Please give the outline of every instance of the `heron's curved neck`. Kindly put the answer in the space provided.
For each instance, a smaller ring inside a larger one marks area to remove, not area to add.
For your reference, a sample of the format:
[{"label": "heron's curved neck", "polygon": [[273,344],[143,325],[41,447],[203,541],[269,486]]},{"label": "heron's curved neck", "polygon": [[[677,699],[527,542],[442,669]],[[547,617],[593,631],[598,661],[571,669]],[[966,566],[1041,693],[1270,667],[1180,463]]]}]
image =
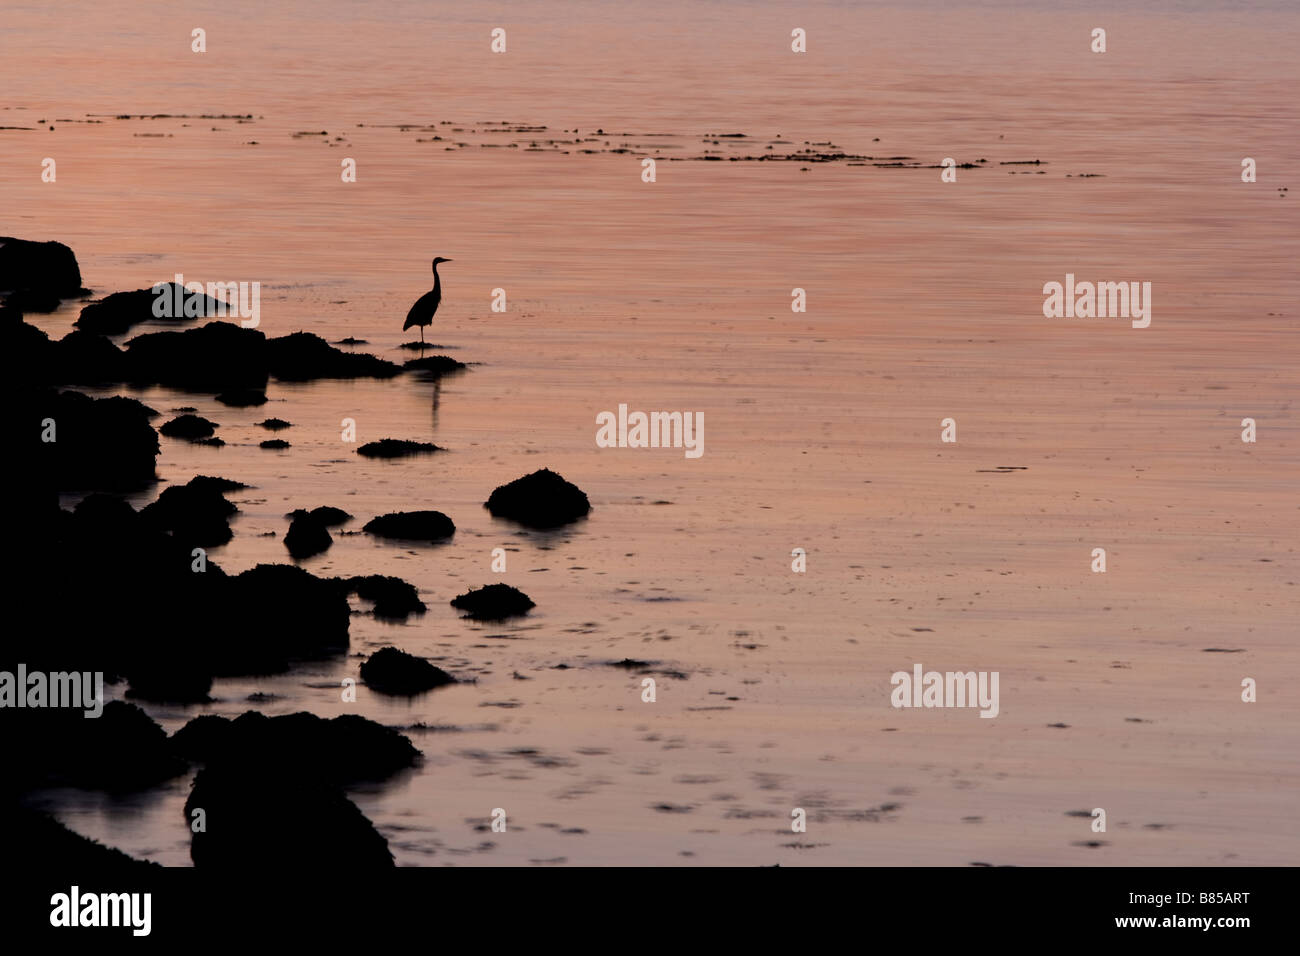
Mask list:
[{"label": "heron's curved neck", "polygon": [[437,263],[433,263],[433,272],[435,279],[435,283],[434,288],[439,290],[440,286],[440,278],[437,269]]}]

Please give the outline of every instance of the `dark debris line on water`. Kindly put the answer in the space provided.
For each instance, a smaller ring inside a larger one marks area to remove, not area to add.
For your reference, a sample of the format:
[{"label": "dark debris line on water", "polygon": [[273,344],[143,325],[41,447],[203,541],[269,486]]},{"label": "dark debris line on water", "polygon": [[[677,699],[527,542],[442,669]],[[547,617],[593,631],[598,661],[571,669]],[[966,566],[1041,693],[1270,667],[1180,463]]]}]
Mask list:
[{"label": "dark debris line on water", "polygon": [[[632,155],[668,161],[794,163],[802,165],[838,164],[885,169],[943,169],[939,156],[929,162],[907,154],[882,156],[851,152],[828,140],[790,140],[779,133],[768,136],[738,132],[671,133],[609,132],[605,130],[551,129],[544,125],[503,121],[465,123],[443,120],[423,123],[356,123],[355,130],[396,131],[399,135],[414,134],[414,144],[437,146],[451,152],[468,149],[514,149],[524,153],[551,153],[563,155]],[[102,123],[102,117],[123,121],[234,120],[238,126],[254,124],[253,114],[87,114],[87,122]],[[1049,162],[1038,158],[991,160],[982,157],[954,162],[956,169],[975,170],[996,166],[1033,167],[1038,175]],[[353,145],[352,138],[322,130],[302,130],[287,134],[292,140],[322,144],[330,148]],[[1076,178],[1102,178],[1100,173],[1079,173]],[[681,151],[682,155],[666,155],[664,151]],[[361,344],[356,340],[344,340],[342,344]],[[212,127],[214,133],[225,129]]]}]

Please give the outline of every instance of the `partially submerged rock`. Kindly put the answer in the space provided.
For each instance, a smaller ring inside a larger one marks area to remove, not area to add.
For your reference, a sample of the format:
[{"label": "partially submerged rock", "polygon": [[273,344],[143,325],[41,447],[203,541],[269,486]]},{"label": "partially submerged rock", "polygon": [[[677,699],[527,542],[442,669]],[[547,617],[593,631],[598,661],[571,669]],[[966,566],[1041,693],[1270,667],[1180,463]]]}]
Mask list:
[{"label": "partially submerged rock", "polygon": [[285,516],[291,520],[301,516],[306,515],[326,526],[330,527],[340,525],[352,519],[352,515],[341,509],[330,506],[322,506],[311,510],[297,509]]},{"label": "partially submerged rock", "polygon": [[[25,556],[20,566],[10,569],[11,587],[31,607],[42,608],[39,638],[14,634],[0,644],[0,653],[8,648],[33,671],[102,671],[110,681],[118,675],[128,678],[131,696],[174,702],[205,699],[212,675],[209,654],[225,640],[223,614],[233,617],[240,612],[228,609],[227,581],[220,567],[210,562],[197,574],[193,546],[160,527],[156,508],[148,519],[120,497],[90,493],[71,512],[42,509],[39,500],[24,504],[23,513],[10,527],[11,545]],[[70,555],[82,564],[74,599],[70,601],[65,577]]]},{"label": "partially submerged rock", "polygon": [[72,831],[47,813],[13,804],[0,804],[0,828],[6,835],[6,860],[13,866],[20,867],[25,874],[53,872],[72,872],[112,878],[156,877],[161,868],[157,863],[133,858],[119,850],[108,847]]},{"label": "partially submerged rock", "polygon": [[258,423],[258,426],[273,431],[286,429],[292,427],[292,423],[282,419],[273,417]]},{"label": "partially submerged rock", "polygon": [[171,583],[177,593],[142,600],[157,605],[159,620],[147,619],[153,630],[125,668],[134,693],[158,701],[196,700],[206,695],[205,678],[285,673],[297,661],[317,660],[346,652],[350,612],[346,599],[329,579],[318,578],[292,565],[259,565],[232,579],[210,563],[205,573],[192,573],[192,564],[185,567],[188,573]]},{"label": "partially submerged rock", "polygon": [[212,763],[227,759],[264,760],[291,766],[312,776],[319,776],[341,785],[364,781],[379,781],[416,764],[422,754],[400,733],[359,715],[342,715],[329,720],[306,712],[271,717],[249,710],[233,720],[215,715],[196,716],[171,736],[173,749],[191,762]]},{"label": "partially submerged rock", "polygon": [[553,471],[543,469],[496,488],[484,505],[494,516],[510,519],[527,526],[542,529],[558,527],[586,516],[590,511],[590,504],[585,493]]},{"label": "partially submerged rock", "polygon": [[342,579],[338,579],[347,592],[356,594],[364,600],[373,602],[375,617],[383,619],[402,620],[412,614],[422,614],[427,610],[426,605],[420,600],[415,586],[400,578],[376,574]]},{"label": "partially submerged rock", "polygon": [[294,517],[283,540],[286,547],[295,559],[304,559],[325,551],[334,543],[325,524],[310,514],[303,512]]},{"label": "partially submerged rock", "polygon": [[369,354],[339,351],[315,333],[297,332],[290,335],[268,340],[267,351],[270,373],[282,381],[307,381],[319,378],[351,378],[364,377],[389,378],[402,372],[398,366]]},{"label": "partially submerged rock", "polygon": [[159,430],[161,434],[170,437],[192,440],[211,437],[219,424],[197,415],[191,414],[183,414],[162,425]]},{"label": "partially submerged rock", "polygon": [[341,786],[363,781],[382,780],[417,763],[421,754],[404,735],[357,715],[343,715],[328,721],[306,712],[270,718],[256,712],[247,712],[234,720],[208,715],[191,720],[172,737],[173,749],[188,759],[206,764],[197,774],[184,813],[188,825],[202,809],[206,827],[192,835],[191,856],[196,866],[246,870],[249,861],[294,872],[340,866],[365,869],[389,867],[394,863],[386,841],[342,791]]},{"label": "partially submerged rock", "polygon": [[157,418],[161,413],[136,399],[119,395],[102,398],[97,400],[108,404],[104,407],[108,409],[121,408],[124,414],[135,414],[142,415],[147,419]]},{"label": "partially submerged rock", "polygon": [[15,393],[10,402],[10,411],[16,413],[18,439],[10,446],[16,450],[9,467],[21,473],[21,480],[38,489],[63,490],[128,490],[142,487],[155,479],[155,460],[160,448],[158,434],[149,422],[151,409],[132,399],[93,399],[78,392],[35,389]]},{"label": "partially submerged rock", "polygon": [[[3,708],[0,712],[0,726],[5,732],[6,759],[14,764],[6,769],[7,777],[18,777],[22,787],[62,785],[124,793],[152,787],[184,772],[185,766],[168,745],[166,732],[136,705],[120,701],[108,701],[97,718],[86,718],[81,709],[53,708]],[[16,782],[7,778],[6,787]]]},{"label": "partially submerged rock", "polygon": [[[230,534],[226,521],[235,508],[215,490],[230,483],[225,479],[201,478],[168,489],[145,511],[138,512],[120,497],[94,493],[83,498],[72,511],[61,510],[52,485],[16,489],[15,514],[6,530],[11,547],[23,558],[8,570],[11,592],[40,613],[40,630],[12,629],[0,643],[0,659],[25,663],[31,672],[102,672],[108,682],[126,678],[130,696],[161,702],[183,703],[207,699],[213,677],[284,673],[293,663],[346,653],[351,610],[336,581],[316,577],[291,565],[260,565],[236,577],[227,576],[205,549]],[[51,711],[0,707],[0,740],[12,743],[7,716]],[[68,592],[68,561],[75,561],[79,572],[74,592]],[[63,746],[36,735],[31,739],[54,754]],[[22,759],[38,766],[31,754]]]},{"label": "partially submerged rock", "polygon": [[184,662],[164,657],[141,659],[130,667],[127,697],[158,703],[183,704],[210,703],[213,678],[206,668],[194,662]]},{"label": "partially submerged rock", "polygon": [[249,407],[260,406],[268,401],[266,394],[261,389],[234,389],[223,392],[215,396],[215,400],[230,407]]},{"label": "partially submerged rock", "polygon": [[285,673],[292,661],[316,659],[347,651],[350,609],[346,598],[332,581],[317,577],[296,566],[283,564],[260,564],[229,580],[227,607],[217,610],[229,616],[229,625],[211,655],[216,676]]},{"label": "partially submerged rock", "polygon": [[463,370],[467,368],[465,364],[449,357],[444,355],[436,355],[406,361],[402,366],[404,370],[425,373],[428,377],[439,378],[447,374]]},{"label": "partially submerged rock", "polygon": [[379,516],[366,523],[363,530],[379,537],[403,540],[437,541],[452,536],[456,529],[450,518],[441,512],[429,510],[423,511],[391,513]]},{"label": "partially submerged rock", "polygon": [[534,602],[524,593],[508,585],[497,583],[477,589],[473,589],[450,600],[450,605],[465,612],[467,617],[478,620],[499,620],[510,617],[522,615],[535,606]]},{"label": "partially submerged rock", "polygon": [[[174,282],[160,283],[160,291],[156,293],[153,288],[114,293],[83,308],[75,325],[82,330],[103,335],[124,334],[136,325],[153,320],[166,321],[183,321],[203,317],[214,317],[225,313],[225,303],[204,293],[185,290]],[[154,304],[165,298],[166,306],[159,306],[158,310],[173,309],[177,295],[180,299],[183,314],[158,315]]]},{"label": "partially submerged rock", "polygon": [[21,312],[9,306],[0,305],[0,377],[9,389],[42,388],[56,380],[55,370],[58,366],[57,345],[49,339],[45,332],[23,321]]},{"label": "partially submerged rock", "polygon": [[[217,395],[224,402],[240,408],[262,404],[269,378],[298,382],[325,378],[392,377],[403,373],[403,367],[370,354],[336,348],[318,336],[304,331],[269,339],[263,332],[231,321],[209,321],[194,327],[147,332],[130,338],[120,348],[106,337],[126,332],[137,323],[153,318],[153,289],[114,294],[84,307],[74,330],[55,343],[44,332],[22,321],[22,312],[14,294],[5,300],[6,288],[0,284],[0,340],[1,371],[10,385],[43,386],[74,383],[156,385]],[[204,295],[205,309],[220,301]],[[0,244],[0,261],[7,247]],[[185,295],[197,299],[198,292]]]},{"label": "partially submerged rock", "polygon": [[[191,829],[191,857],[196,867],[244,873],[253,860],[259,868],[287,872],[351,872],[392,867],[394,862],[386,840],[337,786],[269,761],[226,760],[209,765],[197,773],[184,809],[186,826]],[[195,833],[193,826],[196,810],[202,810],[205,826]]]},{"label": "partially submerged rock", "polygon": [[378,441],[366,443],[357,449],[357,453],[363,457],[388,459],[436,452],[444,449],[432,443],[385,438]]},{"label": "partially submerged rock", "polygon": [[100,384],[121,382],[126,376],[126,355],[105,336],[81,330],[73,330],[52,345],[52,365],[48,379],[63,384]]},{"label": "partially submerged rock", "polygon": [[221,477],[200,475],[194,477],[187,483],[187,487],[201,488],[220,493],[248,488],[248,484]]},{"label": "partially submerged rock", "polygon": [[61,299],[76,297],[86,293],[81,284],[81,275],[75,255],[69,247],[59,241],[39,242],[9,237],[0,237],[0,294],[16,308],[32,312],[50,312],[58,307]]},{"label": "partially submerged rock", "polygon": [[169,486],[159,495],[158,499],[144,508],[140,513],[143,519],[158,530],[171,533],[174,538],[190,547],[209,547],[227,543],[233,536],[227,520],[239,510],[208,482],[192,483],[182,486]]},{"label": "partially submerged rock", "polygon": [[141,334],[125,342],[129,380],[137,384],[156,384],[193,391],[217,393],[238,389],[265,390],[269,376],[266,337],[261,331],[226,322],[214,321],[182,331],[164,331]]},{"label": "partially submerged rock", "polygon": [[282,439],[268,439],[259,443],[259,447],[263,449],[274,450],[282,450],[291,447],[291,443]]},{"label": "partially submerged rock", "polygon": [[393,647],[385,647],[374,653],[361,665],[360,674],[367,686],[382,693],[397,695],[411,695],[456,682],[449,674],[422,658],[417,657]]}]

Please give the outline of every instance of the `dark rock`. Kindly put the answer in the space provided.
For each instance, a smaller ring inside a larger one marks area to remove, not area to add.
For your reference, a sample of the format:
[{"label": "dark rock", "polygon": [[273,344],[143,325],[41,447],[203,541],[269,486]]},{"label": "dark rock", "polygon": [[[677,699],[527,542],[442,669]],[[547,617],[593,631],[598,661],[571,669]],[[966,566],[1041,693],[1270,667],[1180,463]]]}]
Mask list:
[{"label": "dark rock", "polygon": [[185,769],[184,762],[173,753],[164,730],[136,705],[120,701],[108,701],[99,718],[84,718],[80,711],[64,712],[53,721],[44,721],[49,726],[58,726],[63,731],[46,739],[58,752],[47,755],[49,783],[115,792],[128,792],[148,788],[180,775]]},{"label": "dark rock", "polygon": [[347,378],[364,377],[387,378],[399,374],[401,370],[397,365],[364,353],[343,352],[329,345],[323,338],[308,332],[297,332],[290,335],[268,340],[267,349],[270,374],[283,381],[307,381],[319,378]]},{"label": "dark rock", "polygon": [[493,516],[507,518],[527,526],[537,528],[554,528],[588,515],[590,508],[588,498],[579,488],[548,469],[543,469],[496,488],[485,504]]},{"label": "dark rock", "polygon": [[107,790],[136,790],[177,777],[185,771],[166,741],[166,732],[147,714],[137,706],[121,701],[109,701],[99,718],[87,721],[86,734],[82,735],[82,753],[70,778],[74,784],[95,786]]},{"label": "dark rock", "polygon": [[275,763],[236,759],[210,764],[197,774],[184,809],[186,826],[193,824],[196,810],[203,810],[204,831],[191,833],[191,857],[196,867],[243,873],[254,860],[259,868],[296,873],[368,870],[393,867],[393,857],[384,837],[338,787]]},{"label": "dark rock", "polygon": [[308,513],[302,513],[293,519],[283,540],[286,547],[295,559],[304,559],[325,551],[334,543],[325,525]]},{"label": "dark rock", "polygon": [[522,592],[508,585],[497,583],[477,589],[473,589],[451,600],[451,606],[464,611],[467,617],[478,620],[499,620],[509,617],[522,615],[535,606],[534,602]]},{"label": "dark rock", "polygon": [[259,443],[259,447],[263,449],[274,450],[283,450],[292,446],[288,441],[281,439],[268,439]]},{"label": "dark rock", "polygon": [[282,430],[293,426],[290,422],[277,418],[269,418],[257,424],[261,427],[271,430]]},{"label": "dark rock", "polygon": [[249,859],[285,869],[319,868],[339,864],[364,868],[392,866],[392,857],[385,840],[339,789],[341,785],[386,778],[419,762],[420,753],[404,735],[357,715],[343,715],[328,721],[306,712],[271,718],[249,711],[232,721],[211,715],[194,718],[171,738],[174,751],[206,765],[197,775],[185,809],[187,823],[195,820],[194,810],[203,809],[207,832],[192,835],[191,855],[196,865],[245,870]]},{"label": "dark rock", "polygon": [[219,424],[202,417],[191,414],[184,414],[162,425],[159,430],[161,434],[170,437],[193,440],[212,436]]},{"label": "dark rock", "polygon": [[202,326],[181,331],[162,331],[138,335],[125,343],[128,380],[138,384],[157,384],[194,391],[216,393],[241,389],[265,390],[268,379],[266,336],[260,331],[225,322],[209,322]]},{"label": "dark rock", "polygon": [[363,530],[380,537],[405,540],[437,541],[454,535],[455,527],[450,518],[438,511],[417,511],[392,513],[379,516],[366,523]]},{"label": "dark rock", "polygon": [[[114,293],[83,308],[75,325],[84,331],[105,335],[124,334],[135,325],[153,320],[178,322],[204,317],[215,317],[225,314],[226,304],[203,293],[185,291],[174,282],[160,284],[165,289],[156,294],[153,288]],[[170,309],[178,290],[182,296],[183,315],[155,315],[155,304],[164,296]]]},{"label": "dark rock", "polygon": [[220,448],[225,446],[226,442],[219,437],[210,437],[206,438],[193,440],[193,444],[197,445]]},{"label": "dark rock", "polygon": [[340,525],[352,519],[352,515],[338,508],[330,506],[322,506],[311,510],[297,509],[285,516],[291,519],[306,515],[328,527]]},{"label": "dark rock", "polygon": [[122,852],[75,833],[46,813],[16,805],[0,803],[0,828],[6,835],[6,858],[12,866],[21,867],[25,875],[47,872],[90,874],[115,878],[148,877],[161,869],[157,863],[135,859]]},{"label": "dark rock", "polygon": [[223,392],[215,396],[216,401],[231,407],[246,407],[259,406],[266,403],[268,399],[264,391],[256,389],[237,389]]},{"label": "dark rock", "polygon": [[81,330],[74,330],[54,344],[53,356],[55,363],[51,371],[50,379],[61,384],[94,384],[120,382],[125,378],[126,355],[105,336]]},{"label": "dark rock", "polygon": [[0,293],[17,308],[33,312],[49,312],[57,308],[61,299],[79,296],[86,292],[81,285],[81,275],[75,255],[69,247],[59,242],[38,242],[8,237],[0,237]]},{"label": "dark rock", "polygon": [[[212,321],[198,327],[141,334],[127,341],[122,351],[111,350],[88,336],[72,339],[67,348],[68,357],[77,359],[75,377],[89,381],[124,381],[139,385],[154,384],[219,395],[239,406],[260,404],[270,375],[286,381],[307,381],[321,378],[390,377],[401,373],[401,367],[368,354],[340,351],[313,334],[302,332],[269,340],[262,332],[230,322]],[[54,363],[58,356],[46,337],[37,330],[15,335],[15,328],[24,323],[6,322],[8,344],[21,346],[26,363],[36,362],[38,370],[27,373],[26,380],[45,383],[47,374],[60,374]],[[77,325],[87,335],[104,333],[120,327],[118,307],[111,296],[98,306],[111,305],[111,314],[88,305]],[[149,289],[141,292],[152,298]]]},{"label": "dark rock", "polygon": [[[23,550],[24,563],[11,571],[11,586],[35,607],[43,607],[39,640],[16,637],[0,644],[0,655],[7,649],[30,668],[51,671],[103,671],[110,681],[123,674],[131,683],[131,696],[171,701],[204,699],[212,675],[206,656],[219,636],[219,618],[207,608],[226,604],[224,573],[216,564],[208,563],[205,573],[196,573],[191,546],[165,532],[118,497],[91,493],[71,512],[26,507],[23,514],[36,513],[36,519],[16,522],[10,545]],[[69,600],[65,576],[69,554],[82,556],[83,568],[73,600]]]},{"label": "dark rock", "polygon": [[403,734],[358,715],[344,715],[328,720],[306,712],[270,717],[251,710],[233,720],[214,715],[198,715],[177,731],[171,738],[173,749],[190,761],[208,764],[233,758],[275,762],[340,785],[385,779],[418,763],[421,754]]},{"label": "dark rock", "polygon": [[[325,743],[314,749],[322,761],[332,767],[336,778],[343,782],[384,780],[401,771],[418,765],[424,755],[406,736],[397,730],[356,714],[342,714],[327,721],[316,718],[320,726],[326,727]],[[300,713],[289,717],[285,720],[297,720],[300,726],[305,726],[305,719],[314,716]],[[299,752],[310,754],[314,750],[300,745]]]},{"label": "dark rock", "polygon": [[374,613],[377,618],[392,619],[404,619],[412,614],[422,614],[427,610],[426,605],[420,600],[415,586],[397,577],[378,575],[368,575],[339,580],[346,590],[374,603]]},{"label": "dark rock", "polygon": [[[174,751],[190,761],[202,763],[218,755],[219,750],[228,750],[232,720],[215,714],[202,714],[193,718],[171,735],[171,741]],[[264,745],[258,741],[259,747]]]},{"label": "dark rock", "polygon": [[174,660],[163,657],[158,659],[145,659],[131,665],[126,697],[158,703],[183,704],[209,703],[212,699],[210,693],[214,677],[202,667],[180,665]]},{"label": "dark rock", "polygon": [[249,488],[247,484],[225,478],[199,475],[194,477],[187,483],[187,487],[199,488],[220,493]]},{"label": "dark rock", "polygon": [[379,692],[394,695],[411,695],[456,682],[449,674],[424,659],[412,655],[393,647],[385,647],[374,653],[361,665],[360,675],[368,686]]},{"label": "dark rock", "polygon": [[216,676],[284,673],[292,661],[316,659],[347,651],[350,610],[347,599],[332,581],[318,578],[297,566],[260,564],[231,579],[225,608],[217,612],[225,614],[230,622],[220,643],[211,652]]},{"label": "dark rock", "polygon": [[444,450],[431,443],[386,438],[375,442],[366,443],[357,449],[357,454],[371,458],[396,458]]},{"label": "dark rock", "polygon": [[136,399],[125,396],[110,396],[97,400],[108,404],[104,407],[109,410],[116,409],[120,410],[121,414],[140,415],[147,419],[159,418],[160,412]]},{"label": "dark rock", "polygon": [[0,373],[7,388],[11,389],[41,387],[53,383],[58,365],[57,344],[50,341],[45,332],[20,320],[21,313],[10,307],[0,307],[10,320],[0,322]]},{"label": "dark rock", "polygon": [[[192,702],[207,697],[213,677],[284,673],[293,661],[319,659],[347,651],[350,607],[336,581],[319,578],[290,565],[261,565],[232,578],[185,539],[212,540],[226,536],[225,518],[235,509],[214,491],[225,479],[199,478],[189,485],[170,488],[144,514],[116,496],[89,494],[71,511],[60,510],[53,487],[16,489],[15,511],[6,530],[8,544],[24,558],[8,570],[7,588],[29,606],[40,609],[40,629],[11,629],[0,642],[0,670],[13,671],[20,661],[32,671],[104,672],[107,681],[128,680],[130,696],[165,702]],[[66,749],[58,736],[15,729],[13,715],[52,713],[52,709],[0,709],[0,737],[14,763],[37,773],[45,752],[55,756]],[[75,560],[79,571],[74,593],[68,591],[69,560]],[[19,774],[9,767],[0,776],[0,793]],[[31,748],[13,757],[15,739],[30,740]],[[84,733],[79,712],[75,732]]]},{"label": "dark rock", "polygon": [[[20,479],[32,487],[59,490],[111,489],[126,490],[142,487],[155,479],[154,466],[159,449],[158,434],[149,422],[148,408],[130,399],[94,399],[73,391],[57,393],[48,388],[14,392],[9,408],[16,410],[20,437],[10,446],[16,450],[10,467],[21,472]],[[54,441],[41,440],[47,432],[47,422],[52,423]]]},{"label": "dark rock", "polygon": [[227,500],[208,483],[192,484],[181,486],[170,486],[161,493],[157,500],[145,507],[140,513],[143,519],[158,530],[171,533],[174,538],[189,547],[210,547],[227,543],[233,536],[227,519],[238,512],[238,508]]},{"label": "dark rock", "polygon": [[444,355],[437,355],[409,360],[404,363],[402,368],[407,371],[414,371],[424,373],[429,377],[436,379],[448,374],[466,369],[468,367],[463,363]]}]

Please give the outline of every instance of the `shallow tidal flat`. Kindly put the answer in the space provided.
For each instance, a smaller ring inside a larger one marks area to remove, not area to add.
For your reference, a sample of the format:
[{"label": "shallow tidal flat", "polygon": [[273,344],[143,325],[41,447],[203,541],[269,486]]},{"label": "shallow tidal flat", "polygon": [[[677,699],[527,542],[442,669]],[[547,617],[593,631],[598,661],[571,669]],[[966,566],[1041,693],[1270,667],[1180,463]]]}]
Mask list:
[{"label": "shallow tidal flat", "polygon": [[[661,69],[689,75],[696,96],[635,97],[564,71],[503,74],[454,102],[430,103],[428,77],[400,65],[385,89],[322,104],[286,81],[274,97],[263,65],[249,82],[175,104],[138,72],[51,101],[30,88],[0,116],[0,149],[61,156],[57,191],[28,180],[4,185],[9,234],[69,243],[95,296],[172,279],[262,281],[262,330],[273,337],[305,330],[398,364],[410,358],[400,318],[428,285],[428,258],[445,254],[443,306],[427,340],[470,367],[435,384],[417,377],[268,383],[266,405],[241,408],[159,386],[82,390],[133,395],[171,419],[179,406],[218,424],[223,448],[162,437],[156,486],[128,496],[137,508],[197,474],[238,479],[231,539],[210,554],[230,574],[289,558],[283,540],[291,510],[335,506],[355,516],[301,566],[317,576],[393,575],[414,583],[429,610],[400,622],[380,620],[353,595],[348,652],[269,678],[218,678],[209,705],[143,705],[171,733],[197,714],[359,714],[405,733],[425,755],[420,767],[347,791],[403,865],[722,864],[1260,865],[1293,863],[1300,845],[1287,798],[1297,790],[1296,507],[1297,432],[1290,355],[1297,295],[1293,201],[1279,196],[1293,158],[1291,96],[1260,80],[1270,45],[1191,23],[1160,32],[1166,53],[1095,76],[1024,41],[1065,30],[1029,14],[1005,35],[968,12],[924,46],[889,46],[863,21],[823,34],[854,102],[825,96],[825,77],[776,64],[737,90],[734,61],[669,51]],[[69,827],[138,856],[188,866],[187,774],[139,796],[50,791],[46,803]],[[482,504],[496,486],[545,466],[575,482],[591,497],[591,516],[561,531],[535,532],[491,516]],[[1153,282],[1153,322],[1044,319],[1042,285],[1065,276]],[[889,676],[918,662],[933,670],[999,670],[1001,711],[891,709]],[[596,415],[618,407],[704,411],[706,453],[596,447]],[[407,700],[369,691],[344,704],[339,684],[385,644],[428,659],[460,681]],[[379,514],[435,508],[456,523],[451,541],[411,544],[355,532]],[[466,622],[449,600],[494,580],[516,586],[537,603],[525,618]],[[435,443],[438,453],[368,459],[356,447],[386,438]],[[602,76],[617,65],[619,23],[600,23],[605,46],[576,61]],[[58,339],[84,302],[25,318]],[[1204,43],[1218,43],[1225,78],[1200,80]],[[1237,179],[1241,155],[1255,155],[1270,178],[1248,187]],[[934,165],[947,156],[975,164],[944,185]],[[640,155],[664,155],[655,184],[640,182]],[[919,75],[884,83],[889,53]],[[358,158],[356,189],[338,181],[342,156]],[[1104,835],[1077,814],[1101,805],[1110,818]],[[1260,681],[1259,703],[1239,702],[1244,676]],[[1259,421],[1258,444],[1239,441],[1244,416]],[[1107,574],[1089,572],[1092,548],[1107,548]],[[790,832],[791,808],[808,810],[808,833]],[[956,445],[938,441],[945,417],[958,421]],[[789,311],[794,287],[808,291],[808,312]],[[509,312],[489,311],[496,287],[508,290]],[[808,572],[791,573],[793,548],[807,549]],[[305,54],[297,67],[319,82],[326,72]],[[508,811],[508,832],[490,832],[495,807]],[[654,705],[639,698],[646,675],[659,686]],[[344,418],[357,421],[357,444],[340,440]],[[770,144],[793,160],[759,160]],[[1012,46],[1029,59],[1008,74]]]}]

